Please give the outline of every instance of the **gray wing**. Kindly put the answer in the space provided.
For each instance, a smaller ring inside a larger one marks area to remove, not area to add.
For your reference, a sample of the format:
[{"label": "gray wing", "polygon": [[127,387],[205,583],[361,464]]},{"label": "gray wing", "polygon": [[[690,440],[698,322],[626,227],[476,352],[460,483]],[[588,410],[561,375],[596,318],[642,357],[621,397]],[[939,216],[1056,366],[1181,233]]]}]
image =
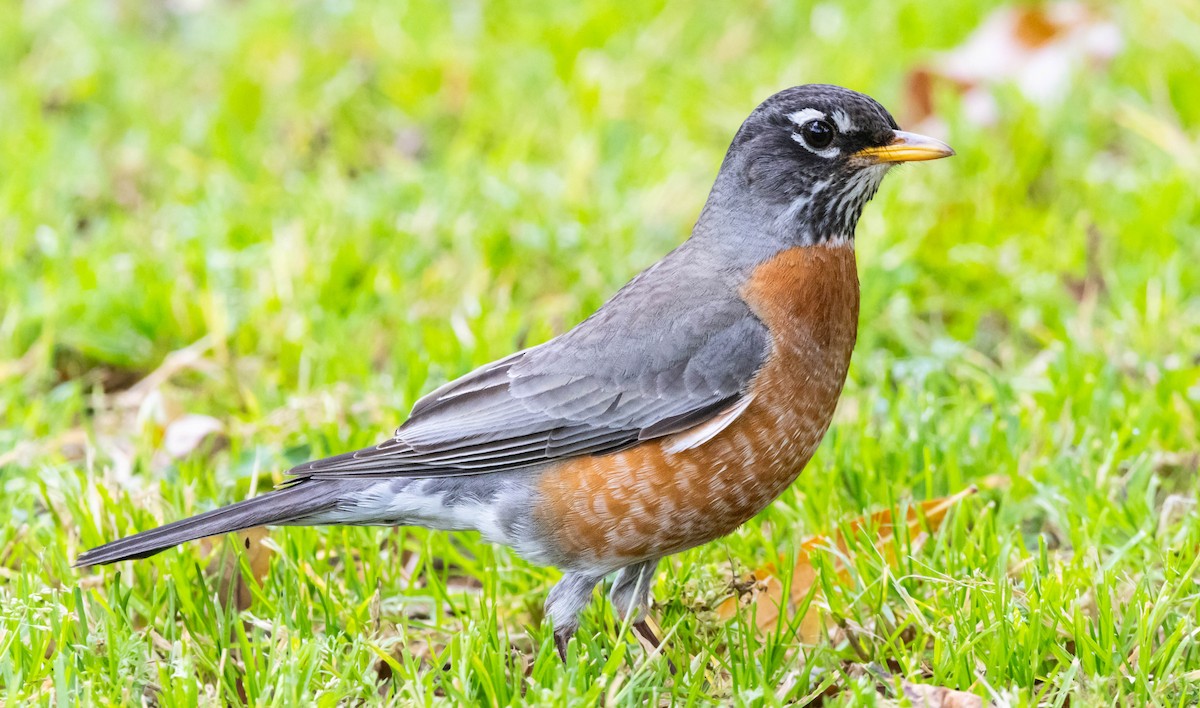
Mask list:
[{"label": "gray wing", "polygon": [[487,365],[430,393],[416,403],[409,418],[390,439],[374,447],[307,463],[288,472],[303,479],[369,475],[423,477],[476,474],[534,466],[565,457],[612,452],[700,424],[740,400],[767,355],[770,339],[765,327],[727,285],[710,279],[656,278],[653,267],[626,286],[592,317],[556,339]]}]

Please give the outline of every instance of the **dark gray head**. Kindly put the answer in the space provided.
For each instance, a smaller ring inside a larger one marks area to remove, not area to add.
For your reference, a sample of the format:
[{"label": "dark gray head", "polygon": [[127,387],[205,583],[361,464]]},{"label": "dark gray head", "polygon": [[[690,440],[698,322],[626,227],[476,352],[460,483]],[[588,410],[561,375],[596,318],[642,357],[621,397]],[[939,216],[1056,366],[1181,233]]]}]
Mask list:
[{"label": "dark gray head", "polygon": [[894,118],[875,100],[863,94],[832,85],[806,85],[783,90],[760,104],[741,126],[730,147],[712,196],[732,208],[761,210],[772,234],[795,244],[809,244],[852,239],[855,226],[864,205],[874,195],[887,170],[900,162],[936,159],[954,154],[952,149],[938,140],[900,131]]}]

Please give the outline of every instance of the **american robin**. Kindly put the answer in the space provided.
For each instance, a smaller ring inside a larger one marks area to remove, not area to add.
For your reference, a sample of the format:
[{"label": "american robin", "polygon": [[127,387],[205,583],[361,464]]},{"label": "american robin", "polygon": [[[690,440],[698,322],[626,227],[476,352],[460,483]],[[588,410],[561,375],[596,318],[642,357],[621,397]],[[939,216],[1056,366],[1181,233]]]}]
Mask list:
[{"label": "american robin", "polygon": [[488,541],[509,546],[531,562],[556,566],[565,573],[545,600],[561,657],[598,582],[616,572],[610,595],[616,613],[656,643],[645,617],[655,568],[662,558],[729,534],[779,496],[804,468],[828,427],[846,377],[857,332],[859,289],[854,252],[855,222],[891,167],[899,162],[939,159],[955,153],[941,141],[899,130],[891,114],[867,95],[830,85],[807,85],[780,91],[755,108],[735,136],[689,240],[630,281],[588,319],[556,338],[484,366],[425,395],[393,436],[377,446],[299,465],[276,491],[102,545],[78,556],[78,567],[150,556],[182,542],[262,525],[413,525],[446,530],[478,530]]}]

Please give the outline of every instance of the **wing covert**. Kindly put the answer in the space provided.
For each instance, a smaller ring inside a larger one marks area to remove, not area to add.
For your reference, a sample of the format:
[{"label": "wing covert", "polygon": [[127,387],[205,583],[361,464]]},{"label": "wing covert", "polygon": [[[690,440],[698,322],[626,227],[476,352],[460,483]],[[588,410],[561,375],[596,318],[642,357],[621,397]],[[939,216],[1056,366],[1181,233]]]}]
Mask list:
[{"label": "wing covert", "polygon": [[346,477],[366,475],[416,477],[467,475],[535,466],[566,457],[608,453],[695,427],[738,402],[768,354],[770,335],[741,299],[716,282],[694,282],[685,301],[679,292],[656,292],[655,283],[642,280],[649,271],[630,283],[592,317],[560,337],[482,367],[429,393],[415,404],[408,420],[397,429],[395,436],[374,447],[307,463],[288,472],[297,477]]}]

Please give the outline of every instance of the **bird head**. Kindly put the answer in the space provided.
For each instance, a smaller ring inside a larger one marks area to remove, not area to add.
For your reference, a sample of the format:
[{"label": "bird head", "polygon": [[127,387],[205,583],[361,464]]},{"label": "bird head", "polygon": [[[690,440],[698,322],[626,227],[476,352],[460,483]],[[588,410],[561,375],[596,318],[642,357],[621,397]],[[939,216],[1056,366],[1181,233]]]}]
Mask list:
[{"label": "bird head", "polygon": [[800,244],[852,240],[854,229],[864,205],[873,197],[887,171],[898,163],[936,159],[953,155],[954,151],[940,140],[899,130],[896,121],[885,108],[869,96],[837,86],[813,84],[786,89],[767,99],[746,119],[729,149],[722,171],[734,184],[718,185],[718,189],[744,194],[769,215],[772,230],[779,236]]}]

